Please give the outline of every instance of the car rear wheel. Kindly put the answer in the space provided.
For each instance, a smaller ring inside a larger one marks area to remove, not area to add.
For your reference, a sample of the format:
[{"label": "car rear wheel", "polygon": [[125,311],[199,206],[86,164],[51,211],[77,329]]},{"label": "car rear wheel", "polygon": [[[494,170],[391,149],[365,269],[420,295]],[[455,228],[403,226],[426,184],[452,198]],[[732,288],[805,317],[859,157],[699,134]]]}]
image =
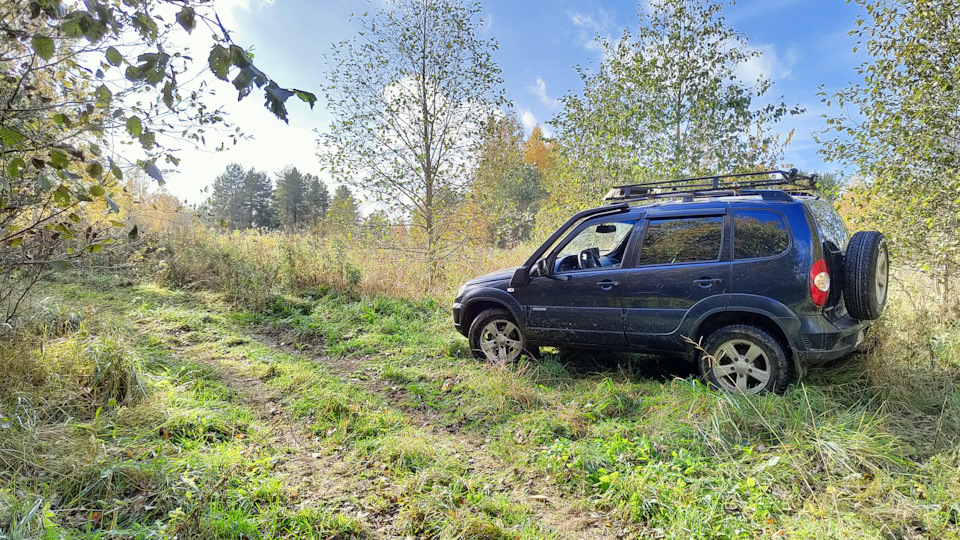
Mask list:
[{"label": "car rear wheel", "polygon": [[860,320],[873,320],[880,316],[887,300],[889,279],[889,256],[887,244],[882,233],[875,231],[860,231],[853,235],[848,245],[844,260],[844,299],[849,315]]},{"label": "car rear wheel", "polygon": [[472,322],[468,333],[468,337],[471,349],[476,358],[499,364],[515,362],[525,352],[528,344],[522,332],[510,313],[506,309],[493,308],[481,312]]},{"label": "car rear wheel", "polygon": [[700,355],[699,364],[700,373],[710,384],[731,393],[752,395],[770,392],[781,393],[785,391],[792,378],[786,353],[782,345],[772,336],[760,328],[748,325],[730,325],[718,329],[709,336]]}]

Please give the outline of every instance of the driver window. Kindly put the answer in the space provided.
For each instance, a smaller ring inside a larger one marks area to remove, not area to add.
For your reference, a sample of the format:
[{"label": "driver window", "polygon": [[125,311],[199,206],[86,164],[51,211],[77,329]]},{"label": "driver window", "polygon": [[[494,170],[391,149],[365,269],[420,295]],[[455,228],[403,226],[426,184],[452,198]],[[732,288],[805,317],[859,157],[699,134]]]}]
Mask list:
[{"label": "driver window", "polygon": [[584,228],[559,251],[556,258],[555,271],[559,272],[597,268],[617,268],[621,266],[622,261],[631,232],[635,225],[635,221],[609,221],[598,223],[593,223]]}]

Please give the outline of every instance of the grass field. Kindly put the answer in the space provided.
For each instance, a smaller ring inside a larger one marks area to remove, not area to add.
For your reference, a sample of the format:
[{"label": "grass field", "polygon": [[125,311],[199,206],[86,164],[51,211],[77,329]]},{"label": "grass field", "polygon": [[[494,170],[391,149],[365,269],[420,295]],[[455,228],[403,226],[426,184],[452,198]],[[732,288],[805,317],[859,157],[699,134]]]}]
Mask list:
[{"label": "grass field", "polygon": [[0,345],[0,368],[10,382],[0,390],[0,529],[7,538],[404,538],[960,538],[960,400],[956,325],[917,321],[892,308],[871,335],[870,352],[818,370],[783,395],[746,398],[717,394],[699,383],[688,366],[636,355],[548,355],[542,360],[498,368],[469,359],[465,340],[454,332],[444,302],[342,294],[325,289],[312,294],[276,296],[255,312],[227,303],[220,293],[177,290],[117,275],[71,276],[44,285],[15,340]]}]

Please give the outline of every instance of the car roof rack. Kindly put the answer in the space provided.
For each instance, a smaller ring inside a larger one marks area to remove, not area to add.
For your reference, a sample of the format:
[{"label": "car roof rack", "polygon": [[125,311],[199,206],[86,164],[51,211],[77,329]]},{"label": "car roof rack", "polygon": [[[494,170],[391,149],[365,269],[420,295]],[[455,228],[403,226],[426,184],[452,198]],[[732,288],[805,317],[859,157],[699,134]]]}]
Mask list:
[{"label": "car roof rack", "polygon": [[616,186],[610,189],[603,199],[604,203],[633,202],[666,198],[682,197],[686,201],[692,201],[695,196],[710,197],[749,195],[759,195],[765,200],[793,200],[792,195],[812,195],[816,189],[816,174],[801,176],[796,168],[787,171],[775,170],[699,177]]}]

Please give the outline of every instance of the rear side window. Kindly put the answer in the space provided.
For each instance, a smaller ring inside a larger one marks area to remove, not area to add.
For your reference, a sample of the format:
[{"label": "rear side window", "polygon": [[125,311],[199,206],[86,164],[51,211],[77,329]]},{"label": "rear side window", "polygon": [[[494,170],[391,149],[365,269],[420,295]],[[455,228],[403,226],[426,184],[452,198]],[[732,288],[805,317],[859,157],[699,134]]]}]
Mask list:
[{"label": "rear side window", "polygon": [[810,211],[821,237],[821,241],[827,242],[831,242],[841,250],[845,250],[849,239],[849,233],[842,218],[832,205],[832,204],[824,200],[813,200],[806,203],[806,206]]},{"label": "rear side window", "polygon": [[747,259],[769,257],[781,254],[786,251],[789,245],[789,238],[786,225],[782,216],[773,212],[758,210],[734,212],[734,259]]},{"label": "rear side window", "polygon": [[639,259],[638,265],[647,265],[668,264],[718,260],[722,244],[723,228],[723,218],[719,216],[664,219],[652,219],[648,222]]}]

